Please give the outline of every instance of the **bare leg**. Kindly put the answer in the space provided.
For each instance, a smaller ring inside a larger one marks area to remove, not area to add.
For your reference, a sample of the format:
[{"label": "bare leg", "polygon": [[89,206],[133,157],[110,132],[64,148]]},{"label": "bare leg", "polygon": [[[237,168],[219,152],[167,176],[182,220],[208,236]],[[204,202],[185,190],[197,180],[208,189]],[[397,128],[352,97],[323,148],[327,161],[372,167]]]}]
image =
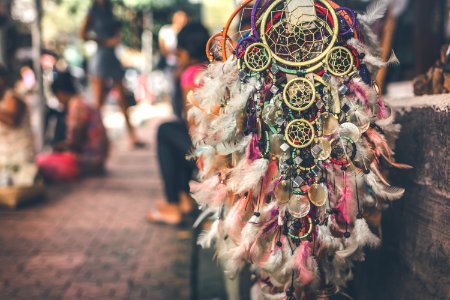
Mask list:
[{"label": "bare leg", "polygon": [[139,142],[136,135],[135,130],[130,121],[129,115],[128,112],[128,103],[126,102],[123,84],[121,80],[119,80],[114,82],[114,86],[113,86],[117,91],[119,96],[118,101],[118,103],[123,114],[125,119],[127,130],[129,135],[130,141],[132,145],[137,145]]},{"label": "bare leg", "polygon": [[104,81],[102,78],[98,77],[93,77],[91,80],[91,87],[96,107],[99,111],[102,107],[104,102],[105,95],[104,94]]}]

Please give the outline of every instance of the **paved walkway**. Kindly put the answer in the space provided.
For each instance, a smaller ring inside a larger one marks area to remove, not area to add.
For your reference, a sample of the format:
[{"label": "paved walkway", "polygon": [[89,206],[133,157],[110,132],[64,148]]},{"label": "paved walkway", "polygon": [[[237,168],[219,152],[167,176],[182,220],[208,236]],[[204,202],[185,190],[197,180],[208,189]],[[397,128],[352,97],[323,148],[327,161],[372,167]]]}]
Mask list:
[{"label": "paved walkway", "polygon": [[[188,299],[190,291],[189,284],[189,275],[191,244],[190,232],[170,227],[145,223],[144,216],[147,210],[162,194],[154,149],[130,151],[125,146],[117,142],[108,167],[108,174],[103,177],[86,179],[76,183],[50,187],[46,201],[12,211],[0,209],[0,300],[21,299],[150,299]],[[202,290],[201,299],[223,299],[221,276],[208,253],[203,253],[201,257],[203,276],[199,279]],[[156,128],[153,123],[142,130],[141,135],[153,144],[149,128]]]}]

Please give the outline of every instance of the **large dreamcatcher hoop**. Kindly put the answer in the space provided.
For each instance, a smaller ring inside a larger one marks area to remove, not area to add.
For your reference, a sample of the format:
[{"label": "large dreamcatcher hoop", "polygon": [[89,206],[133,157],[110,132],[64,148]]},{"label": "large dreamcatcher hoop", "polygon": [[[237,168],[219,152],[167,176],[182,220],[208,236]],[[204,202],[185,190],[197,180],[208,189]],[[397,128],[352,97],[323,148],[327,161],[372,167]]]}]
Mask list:
[{"label": "large dreamcatcher hoop", "polygon": [[338,19],[335,11],[331,5],[326,1],[320,0],[315,3],[315,7],[317,14],[316,20],[309,22],[300,22],[298,26],[293,26],[287,19],[286,7],[287,3],[283,0],[276,0],[266,11],[262,19],[261,26],[261,37],[264,43],[269,46],[275,60],[285,65],[292,67],[307,67],[322,61],[335,44],[339,33]]},{"label": "large dreamcatcher hoop", "polygon": [[315,131],[313,125],[305,119],[298,119],[290,122],[287,126],[285,132],[285,136],[286,140],[292,147],[300,149],[308,147],[314,140],[315,135]]}]

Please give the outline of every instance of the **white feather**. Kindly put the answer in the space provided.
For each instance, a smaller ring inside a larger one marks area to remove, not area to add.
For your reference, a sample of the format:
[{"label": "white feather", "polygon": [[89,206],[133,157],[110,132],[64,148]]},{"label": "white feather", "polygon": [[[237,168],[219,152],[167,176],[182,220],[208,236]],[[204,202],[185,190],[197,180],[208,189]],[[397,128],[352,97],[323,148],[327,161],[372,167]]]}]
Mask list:
[{"label": "white feather", "polygon": [[227,104],[225,110],[227,114],[232,113],[234,113],[242,111],[245,107],[251,94],[256,90],[256,79],[252,78],[249,82],[243,85],[240,91],[232,92],[232,97]]},{"label": "white feather", "polygon": [[381,242],[379,238],[374,234],[371,232],[365,219],[361,218],[361,219],[356,219],[354,228],[352,232],[352,238],[355,242],[355,244],[362,248],[362,247],[367,246],[373,248],[377,247],[379,246]]},{"label": "white feather", "polygon": [[352,230],[350,238],[346,239],[345,243],[345,249],[336,252],[336,255],[341,258],[347,258],[350,256],[355,254],[358,249],[362,249],[366,246],[373,248],[378,247],[381,242],[377,236],[371,232],[365,219],[361,218],[356,220],[353,230]]},{"label": "white feather", "polygon": [[219,234],[219,220],[216,220],[212,225],[210,230],[202,232],[199,236],[197,243],[199,245],[203,248],[208,250],[211,246],[214,240],[216,240]]},{"label": "white feather", "polygon": [[393,50],[388,61],[383,61],[380,57],[372,55],[373,54],[367,53],[366,54],[365,58],[364,56],[364,61],[365,63],[374,67],[378,67],[379,68],[388,66],[397,65],[400,63],[397,57],[394,52]]},{"label": "white feather", "polygon": [[389,200],[390,201],[394,201],[400,199],[404,194],[405,190],[402,188],[395,187],[389,186],[384,185],[379,179],[379,178],[372,172],[366,175],[366,181],[367,185],[371,187],[372,191],[378,196],[383,199]]},{"label": "white feather", "polygon": [[322,225],[320,227],[319,225],[318,239],[321,246],[322,247],[329,249],[339,249],[342,245],[340,239],[333,237],[330,230],[328,226]]},{"label": "white feather", "polygon": [[353,254],[354,254],[357,249],[358,249],[358,245],[354,243],[348,243],[348,245],[342,250],[336,251],[336,256],[342,259],[346,259],[347,258]]},{"label": "white feather", "polygon": [[388,2],[385,0],[376,0],[371,3],[368,7],[366,13],[358,17],[360,21],[365,23],[369,25],[371,25],[377,21],[385,16],[388,6]]},{"label": "white feather", "polygon": [[217,145],[222,142],[231,140],[236,133],[237,129],[236,130],[237,122],[237,114],[222,114],[212,121],[210,125],[208,137],[207,142],[211,145]]},{"label": "white feather", "polygon": [[201,214],[198,217],[193,225],[193,228],[197,228],[199,225],[203,223],[203,222],[208,216],[213,215],[217,213],[217,208],[209,207],[207,209],[203,210]]},{"label": "white feather", "polygon": [[262,179],[265,175],[269,164],[268,160],[264,159],[259,159],[249,164],[248,164],[246,160],[241,160],[237,167],[232,171],[231,176],[228,182],[229,187],[236,193],[238,194],[252,190],[253,191],[257,191]]},{"label": "white feather", "polygon": [[212,169],[214,166],[215,161],[216,157],[216,149],[210,146],[203,146],[197,148],[198,156],[202,155],[201,156],[203,161],[203,169],[200,175],[209,174]]},{"label": "white feather", "polygon": [[279,226],[283,226],[284,224],[284,217],[286,213],[287,207],[287,205],[281,205],[279,208],[278,220],[278,224]]},{"label": "white feather", "polygon": [[274,271],[280,267],[283,261],[283,254],[280,248],[276,248],[272,253],[267,261],[262,268],[264,270],[270,273],[274,272]]},{"label": "white feather", "polygon": [[263,293],[262,296],[262,300],[282,300],[286,299],[286,293],[279,293],[275,294]]},{"label": "white feather", "polygon": [[231,248],[228,252],[223,258],[226,259],[224,267],[225,273],[229,278],[235,278],[242,269],[245,264],[246,259],[248,259],[248,251],[250,247],[255,241],[258,235],[260,228],[250,223],[247,223],[242,231],[240,244],[236,247]]},{"label": "white feather", "polygon": [[211,200],[214,196],[217,188],[220,182],[220,179],[218,175],[212,177],[204,180],[200,183],[195,182],[191,180],[190,186],[191,194],[195,201],[201,206],[205,206],[209,205]]},{"label": "white feather", "polygon": [[348,41],[348,44],[356,49],[359,53],[365,53],[364,62],[367,64],[371,66],[379,68],[393,65],[397,65],[400,63],[394,51],[393,50],[390,57],[386,63],[383,59],[376,55],[371,52],[369,47],[358,40],[354,38],[353,38]]},{"label": "white feather", "polygon": [[248,136],[244,136],[240,141],[234,142],[224,142],[217,145],[216,148],[219,155],[228,155],[236,152],[239,153],[244,151],[247,147],[253,136],[249,135]]}]

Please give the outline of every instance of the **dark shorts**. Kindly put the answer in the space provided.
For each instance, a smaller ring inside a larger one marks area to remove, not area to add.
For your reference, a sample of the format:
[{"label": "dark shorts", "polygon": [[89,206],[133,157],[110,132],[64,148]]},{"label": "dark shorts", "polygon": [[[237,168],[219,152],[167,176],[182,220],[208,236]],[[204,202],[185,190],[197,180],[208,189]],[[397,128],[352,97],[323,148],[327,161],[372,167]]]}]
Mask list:
[{"label": "dark shorts", "polygon": [[89,64],[89,71],[90,75],[104,79],[108,79],[119,80],[123,79],[124,75],[124,70],[122,66],[115,53],[115,48],[99,48],[96,54],[94,55]]}]

